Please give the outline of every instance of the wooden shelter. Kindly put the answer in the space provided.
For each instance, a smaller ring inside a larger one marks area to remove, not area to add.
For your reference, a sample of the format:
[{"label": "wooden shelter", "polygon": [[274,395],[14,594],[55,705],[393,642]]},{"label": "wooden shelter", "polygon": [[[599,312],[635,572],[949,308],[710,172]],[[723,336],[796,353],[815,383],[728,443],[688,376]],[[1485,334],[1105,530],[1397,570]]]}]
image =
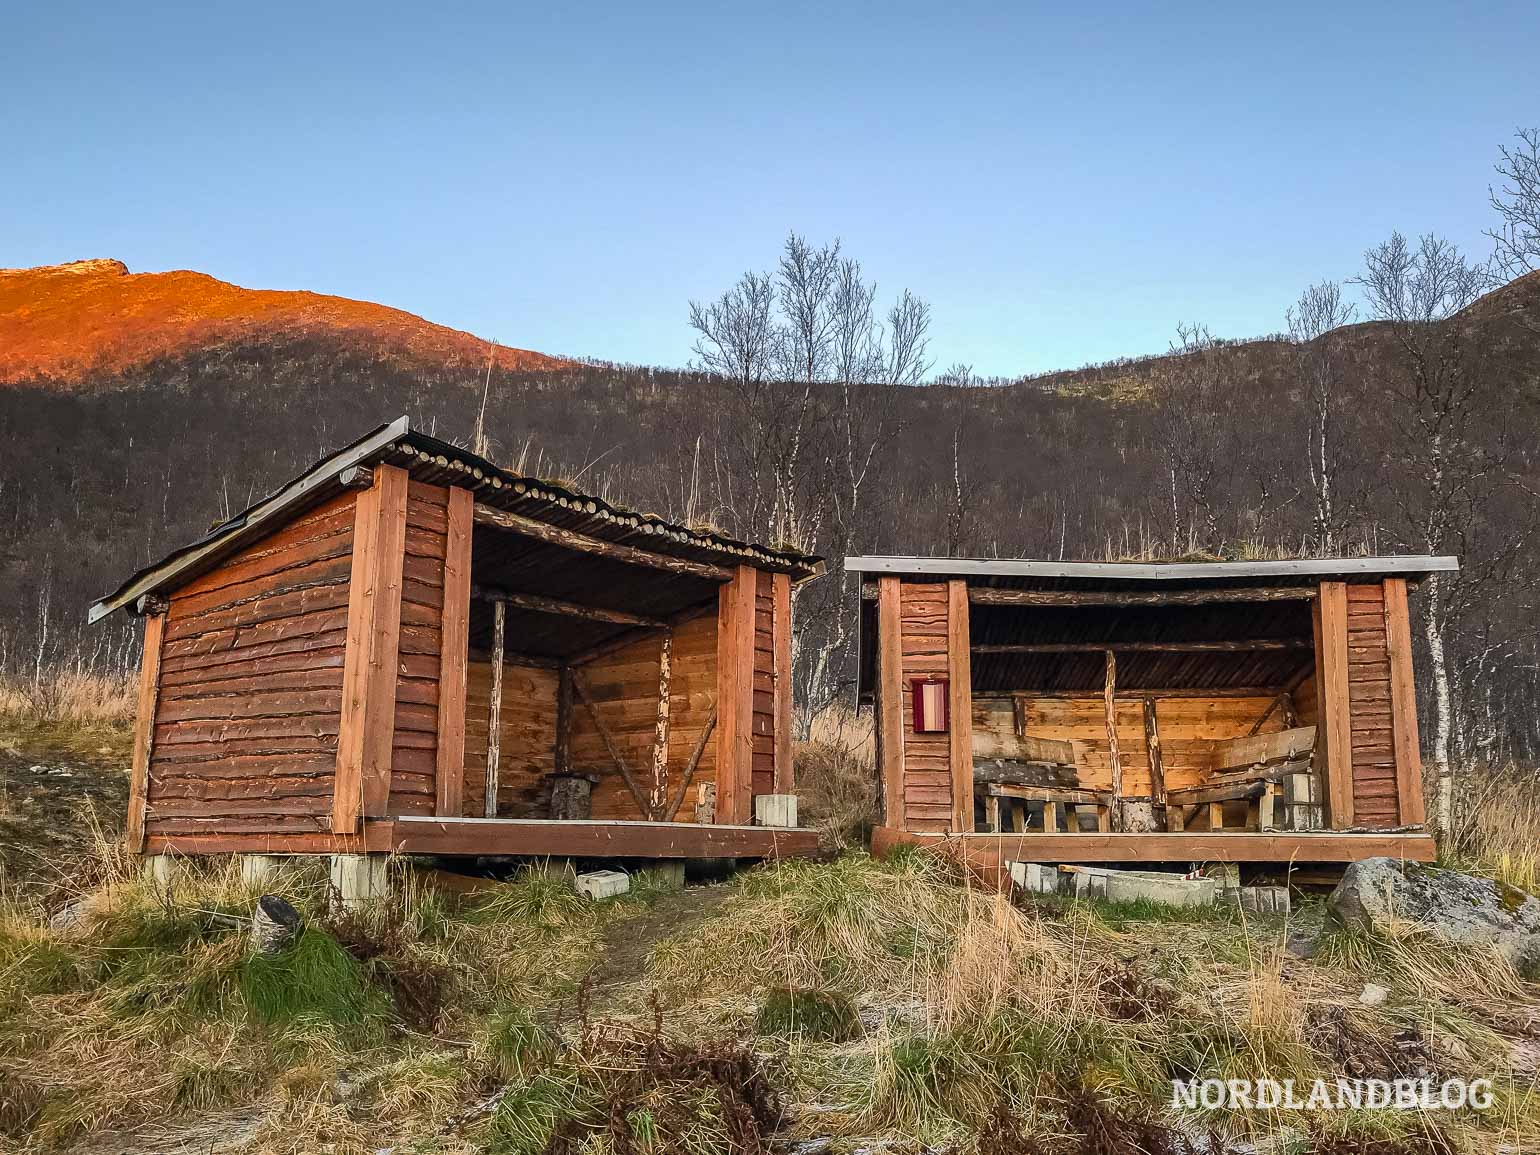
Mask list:
[{"label": "wooden shelter", "polygon": [[474,454],[413,430],[404,417],[337,452],[200,540],[134,575],[89,611],[93,621],[119,609],[144,616],[144,646],[127,831],[128,846],[144,853],[535,855],[669,858],[794,855],[817,847],[813,832],[755,824],[756,798],[791,794],[790,586],[820,572],[817,558],[733,540],[621,509],[563,486],[508,473]]},{"label": "wooden shelter", "polygon": [[1379,855],[1429,860],[1435,851],[1424,820],[1407,590],[1429,573],[1457,569],[1454,557],[1413,557],[1167,564],[854,557],[845,566],[860,577],[861,627],[858,696],[875,704],[884,818],[873,845],[944,842],[980,859],[1053,863],[1232,862],[1339,863]]}]

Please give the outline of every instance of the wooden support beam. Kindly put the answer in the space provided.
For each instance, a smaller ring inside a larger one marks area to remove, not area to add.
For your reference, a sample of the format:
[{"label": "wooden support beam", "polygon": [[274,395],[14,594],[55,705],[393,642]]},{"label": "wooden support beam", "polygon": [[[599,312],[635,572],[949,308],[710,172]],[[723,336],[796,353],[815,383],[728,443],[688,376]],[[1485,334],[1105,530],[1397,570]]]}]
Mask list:
[{"label": "wooden support beam", "polygon": [[1113,650],[1106,650],[1104,664],[1105,671],[1103,695],[1111,779],[1111,799],[1109,808],[1113,830],[1121,830],[1123,825],[1122,803],[1123,787],[1123,772],[1117,731],[1115,705],[1116,677],[1116,658]]},{"label": "wooden support beam", "polygon": [[1166,801],[1165,776],[1158,724],[1156,699],[1147,695],[1143,700],[1143,716],[1151,781],[1151,800],[1154,805],[1164,805]]},{"label": "wooden support beam", "polygon": [[360,816],[382,816],[388,806],[394,727],[405,542],[408,477],[404,469],[383,464],[373,470],[371,487],[359,493],[356,500],[343,678],[343,688],[333,800],[332,831],[339,834],[356,832]]},{"label": "wooden support beam", "polygon": [[951,830],[970,831],[974,829],[974,800],[969,600],[965,581],[953,579],[948,582],[948,713],[952,806]]},{"label": "wooden support beam", "polygon": [[651,795],[645,812],[649,819],[664,816],[668,795],[668,748],[670,729],[672,657],[672,632],[665,630],[660,639],[658,696],[653,749]]},{"label": "wooden support beam", "polygon": [[506,607],[501,603],[493,603],[493,629],[488,714],[488,737],[483,804],[483,815],[489,819],[497,816],[499,791],[502,697],[505,645],[505,627]]},{"label": "wooden support beam", "polygon": [[1331,826],[1341,829],[1353,826],[1353,796],[1347,612],[1346,583],[1339,581],[1321,582],[1320,596],[1315,605],[1318,712],[1318,768],[1322,768]]},{"label": "wooden support beam", "polygon": [[713,708],[691,754],[674,797],[667,809],[665,816],[668,820],[672,821],[682,805],[689,786],[693,778],[716,725],[717,713]]},{"label": "wooden support beam", "polygon": [[816,830],[649,821],[473,819],[442,819],[423,816],[369,824],[370,847],[402,854],[426,854],[452,856],[495,855],[625,858],[776,858],[817,854],[820,840]]},{"label": "wooden support beam", "polygon": [[556,774],[569,774],[572,721],[573,675],[572,667],[564,663],[558,666],[557,702],[553,756],[553,767]]},{"label": "wooden support beam", "polygon": [[1313,642],[1307,638],[1259,639],[1207,641],[1016,643],[981,644],[971,647],[974,654],[1033,654],[1121,652],[1128,653],[1181,653],[1274,651],[1311,649]]},{"label": "wooden support beam", "polygon": [[877,750],[883,790],[883,814],[885,824],[899,830],[907,827],[904,803],[904,724],[902,690],[901,615],[901,584],[897,576],[883,576],[878,579],[877,726]]},{"label": "wooden support beam", "polygon": [[1177,589],[1157,591],[1063,591],[1002,589],[991,587],[974,587],[969,590],[969,599],[976,605],[1034,607],[1055,606],[1138,606],[1193,605],[1214,603],[1259,602],[1310,600],[1316,596],[1315,587],[1257,587],[1253,586],[1205,589]]},{"label": "wooden support beam", "polygon": [[1383,582],[1387,645],[1390,673],[1390,697],[1393,745],[1395,753],[1399,821],[1403,824],[1422,824],[1425,820],[1422,771],[1415,694],[1412,645],[1407,598],[1407,584],[1405,578],[1388,578]]},{"label": "wooden support beam", "polygon": [[717,651],[717,812],[725,823],[747,823],[752,815],[753,665],[757,571],[751,566],[740,566],[733,580],[719,588]]},{"label": "wooden support beam", "polygon": [[475,519],[478,524],[534,538],[550,544],[631,565],[639,566],[721,582],[733,580],[733,569],[686,559],[612,542],[478,503],[475,508]]},{"label": "wooden support beam", "polygon": [[573,670],[572,681],[574,693],[589,715],[612,761],[637,803],[641,813],[646,818],[651,818],[650,799],[632,773],[590,693],[585,677],[581,671]]},{"label": "wooden support beam", "polygon": [[441,621],[436,748],[436,814],[456,817],[462,815],[471,578],[471,558],[474,497],[469,490],[451,486],[448,491],[443,582],[443,612]]},{"label": "wooden support beam", "polygon": [[[624,630],[584,650],[568,655],[565,662],[574,667],[583,666],[610,655],[634,643],[650,637],[657,627],[648,626]],[[676,630],[684,624],[697,618],[719,613],[719,599],[714,597],[709,601],[690,607],[662,621],[665,626]]]},{"label": "wooden support beam", "polygon": [[572,617],[589,621],[638,627],[650,630],[668,629],[669,623],[664,619],[572,602],[546,596],[477,586],[472,593],[477,600],[494,603],[500,602],[510,607],[558,616]]},{"label": "wooden support beam", "polygon": [[873,831],[872,850],[881,857],[900,846],[917,846],[961,856],[970,863],[1021,861],[1070,863],[1195,862],[1350,862],[1372,857],[1428,862],[1435,860],[1435,843],[1430,835],[1408,832],[1276,832],[1101,833],[952,834],[911,832],[882,827]]},{"label": "wooden support beam", "polygon": [[780,794],[794,793],[794,756],[792,729],[794,674],[792,660],[791,585],[789,575],[776,573],[772,577],[772,634],[774,685],[774,791]]},{"label": "wooden support beam", "polygon": [[[1270,698],[1279,692],[1278,685],[1254,686],[1187,688],[1124,686],[1125,693],[1147,695],[1160,699],[1171,698]],[[1103,689],[1096,688],[1077,690],[1050,690],[1028,689],[1002,690],[976,690],[973,696],[975,701],[1000,700],[1085,700],[1103,698]],[[1105,647],[1099,647],[1104,653]]]},{"label": "wooden support beam", "polygon": [[143,851],[145,840],[145,823],[150,781],[149,774],[159,690],[161,653],[166,618],[163,612],[144,616],[143,644],[134,729],[134,740],[125,831],[125,848],[134,855]]}]

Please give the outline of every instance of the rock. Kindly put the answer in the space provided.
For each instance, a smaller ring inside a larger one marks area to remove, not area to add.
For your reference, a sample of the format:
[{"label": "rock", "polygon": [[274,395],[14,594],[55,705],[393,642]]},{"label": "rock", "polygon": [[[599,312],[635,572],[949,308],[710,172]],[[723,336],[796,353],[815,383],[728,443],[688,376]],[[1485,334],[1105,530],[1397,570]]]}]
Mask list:
[{"label": "rock", "polygon": [[294,907],[283,898],[273,895],[262,895],[256,902],[250,926],[250,937],[252,948],[256,953],[269,955],[278,953],[292,944],[303,929],[302,918]]},{"label": "rock", "polygon": [[98,900],[89,896],[66,905],[49,919],[50,930],[58,937],[65,940],[77,940],[85,937],[89,934],[96,919],[98,911]]},{"label": "rock", "polygon": [[1387,999],[1390,993],[1388,988],[1374,983],[1367,983],[1363,988],[1358,999],[1360,1004],[1369,1007],[1382,1005]]},{"label": "rock", "polygon": [[1399,924],[1413,924],[1446,943],[1469,946],[1492,945],[1527,974],[1540,968],[1540,901],[1517,889],[1491,879],[1389,858],[1371,858],[1351,864],[1327,902],[1326,923],[1340,928],[1385,931]]}]

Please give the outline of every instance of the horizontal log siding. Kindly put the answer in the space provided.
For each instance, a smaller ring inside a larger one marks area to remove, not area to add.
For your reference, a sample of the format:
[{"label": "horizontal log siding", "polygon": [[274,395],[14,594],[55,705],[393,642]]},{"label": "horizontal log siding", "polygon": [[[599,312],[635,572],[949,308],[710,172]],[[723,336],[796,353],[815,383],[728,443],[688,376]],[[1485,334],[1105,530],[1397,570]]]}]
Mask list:
[{"label": "horizontal log siding", "polygon": [[[632,775],[646,794],[650,788],[658,702],[660,639],[644,638],[581,668],[594,701]],[[671,663],[667,798],[672,801],[683,772],[716,703],[716,615],[707,614],[682,623],[674,632]],[[575,700],[572,713],[571,768],[601,777],[593,792],[593,818],[638,819],[644,815],[615,766],[586,708]],[[716,782],[715,742],[707,742],[689,793],[676,816],[679,821],[692,821],[700,783]]]},{"label": "horizontal log siding", "polygon": [[1355,827],[1392,827],[1399,824],[1397,773],[1392,723],[1390,665],[1386,631],[1384,594],[1381,583],[1348,585],[1347,598],[1349,731],[1351,735],[1353,819]]},{"label": "horizontal log siding", "polygon": [[[1274,697],[1155,697],[1164,781],[1168,791],[1200,785],[1212,767],[1212,741],[1245,737],[1274,703]],[[1099,698],[1050,698],[1021,695],[1024,733],[1032,737],[1070,741],[1073,747],[1080,785],[1086,789],[1110,790],[1111,768],[1104,702]],[[1131,694],[1115,699],[1115,714],[1125,796],[1148,796],[1151,791],[1150,768],[1142,695]],[[974,756],[986,758],[1023,757],[1015,750],[1016,726],[1015,708],[1011,699],[974,700]],[[1284,711],[1274,709],[1257,732],[1272,733],[1286,728]]]},{"label": "horizontal log siding", "polygon": [[913,725],[912,679],[923,677],[949,677],[948,636],[949,606],[948,586],[944,583],[903,583],[900,587],[900,643],[902,727],[904,746],[903,802],[906,828],[917,832],[950,830],[952,818],[952,788],[949,733],[914,733]]},{"label": "horizontal log siding", "polygon": [[336,844],[329,830],[341,700],[355,494],[340,495],[245,548],[170,596],[147,791],[146,848],[154,852],[173,836],[216,839],[223,850],[267,849],[279,838],[301,837],[323,851]]},{"label": "horizontal log siding", "polygon": [[412,482],[408,485],[402,589],[401,625],[389,810],[392,815],[423,815],[435,813],[437,717],[443,602],[443,578],[449,489]]},{"label": "horizontal log siding", "polygon": [[775,700],[774,609],[773,574],[758,570],[756,581],[753,668],[752,747],[752,791],[754,795],[775,793]]},{"label": "horizontal log siding", "polygon": [[[558,674],[552,669],[505,663],[502,682],[497,817],[546,818],[549,812],[549,775],[554,767]],[[472,661],[467,672],[466,743],[462,816],[483,818],[487,758],[491,662]]]}]

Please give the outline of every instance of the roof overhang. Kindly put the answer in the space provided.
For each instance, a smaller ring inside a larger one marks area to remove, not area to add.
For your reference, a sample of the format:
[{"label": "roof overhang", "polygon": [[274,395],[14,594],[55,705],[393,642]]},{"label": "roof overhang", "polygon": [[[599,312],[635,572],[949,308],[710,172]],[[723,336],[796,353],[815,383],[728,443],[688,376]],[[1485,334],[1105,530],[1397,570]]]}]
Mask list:
[{"label": "roof overhang", "polygon": [[345,490],[348,470],[382,464],[400,465],[431,484],[452,484],[472,490],[478,502],[516,511],[525,516],[666,555],[693,556],[723,564],[743,564],[789,573],[795,583],[823,573],[823,562],[817,556],[748,543],[716,533],[674,524],[652,515],[630,511],[548,481],[512,474],[474,453],[413,429],[404,415],[327,456],[265,498],[213,528],[207,535],[130,576],[116,591],[90,605],[87,621],[94,623],[120,609],[142,609],[144,598],[169,592],[205,572],[249,542],[270,533],[292,517]]},{"label": "roof overhang", "polygon": [[969,578],[1002,578],[1171,583],[1222,581],[1233,579],[1292,582],[1301,579],[1325,580],[1391,576],[1420,578],[1436,572],[1458,571],[1457,557],[1410,555],[1376,557],[1204,562],[1086,562],[893,556],[858,556],[845,558],[845,570],[857,574]]}]

